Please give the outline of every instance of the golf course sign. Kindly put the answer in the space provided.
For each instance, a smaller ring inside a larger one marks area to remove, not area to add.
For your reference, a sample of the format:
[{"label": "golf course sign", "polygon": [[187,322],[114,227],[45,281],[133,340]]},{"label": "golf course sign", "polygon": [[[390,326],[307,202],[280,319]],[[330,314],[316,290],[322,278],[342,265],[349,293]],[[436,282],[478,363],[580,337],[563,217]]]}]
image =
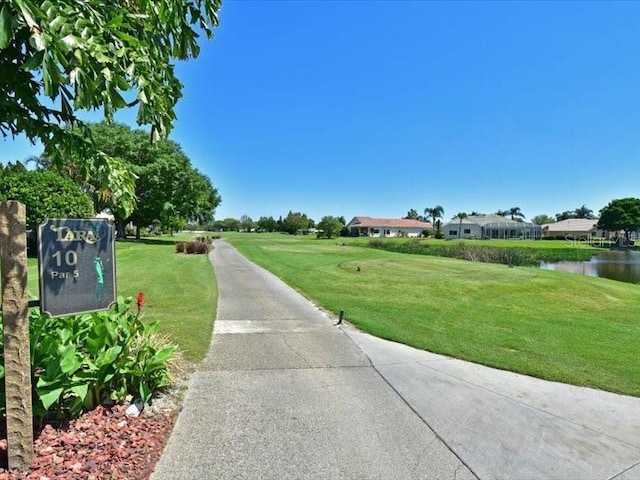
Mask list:
[{"label": "golf course sign", "polygon": [[52,317],[90,312],[107,309],[115,300],[114,228],[112,223],[105,219],[48,219],[39,227],[38,242],[38,254],[40,289],[40,310]]}]

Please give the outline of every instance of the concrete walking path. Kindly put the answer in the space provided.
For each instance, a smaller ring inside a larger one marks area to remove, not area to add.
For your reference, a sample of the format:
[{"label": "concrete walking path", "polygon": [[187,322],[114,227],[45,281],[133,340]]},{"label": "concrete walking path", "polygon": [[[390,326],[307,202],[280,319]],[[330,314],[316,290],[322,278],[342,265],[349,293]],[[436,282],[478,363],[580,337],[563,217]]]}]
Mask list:
[{"label": "concrete walking path", "polygon": [[227,244],[218,240],[211,256],[220,290],[217,316],[210,352],[191,378],[184,405],[152,480],[187,479],[334,479],[504,479],[640,479],[640,399],[535,379],[424,352],[367,335],[348,326],[334,327],[332,319],[270,273],[248,261]]},{"label": "concrete walking path", "polygon": [[537,379],[434,354],[377,338],[345,326],[344,331],[361,347],[381,374],[421,417],[473,471],[481,479],[556,479],[579,480],[600,479],[623,480],[640,479],[640,399],[596,390]]},{"label": "concrete walking path", "polygon": [[339,329],[332,325],[332,320],[276,277],[248,261],[224,242],[217,241],[211,256],[219,288],[218,308],[210,352],[191,379],[181,412],[167,446],[152,478],[156,480],[219,479],[475,479],[465,466],[381,377],[361,350]]}]

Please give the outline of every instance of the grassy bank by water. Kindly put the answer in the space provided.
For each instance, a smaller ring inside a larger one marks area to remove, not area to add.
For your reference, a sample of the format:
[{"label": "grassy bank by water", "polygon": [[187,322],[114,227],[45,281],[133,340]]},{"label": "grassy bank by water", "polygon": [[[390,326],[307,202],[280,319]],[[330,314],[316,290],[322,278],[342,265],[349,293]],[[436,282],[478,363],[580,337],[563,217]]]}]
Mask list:
[{"label": "grassy bank by water", "polygon": [[640,320],[640,290],[638,286],[612,281],[526,267],[511,268],[501,265],[463,261],[449,258],[409,255],[353,246],[342,239],[324,240],[275,234],[229,234],[224,237],[250,259],[270,270],[318,304],[336,314],[344,308],[346,319],[358,327],[375,335],[431,351],[533,376],[633,395],[640,396]]},{"label": "grassy bank by water", "polygon": [[362,238],[346,239],[347,244],[401,253],[425,255],[455,258],[466,260],[517,266],[537,266],[542,262],[575,261],[587,261],[600,252],[605,244],[598,242],[590,243],[586,241],[560,240],[489,240],[456,240],[448,241],[435,239],[411,238]]},{"label": "grassy bank by water", "polygon": [[[116,242],[116,260],[117,294],[125,297],[132,296],[141,291],[145,296],[144,321],[156,321],[160,322],[160,331],[170,336],[180,347],[190,361],[198,361],[204,358],[209,346],[217,302],[217,288],[212,268],[207,255],[196,255],[176,254],[174,242],[180,237],[158,237],[158,238],[136,241]],[[38,297],[38,276],[36,259],[29,259],[29,290],[33,297]]]}]

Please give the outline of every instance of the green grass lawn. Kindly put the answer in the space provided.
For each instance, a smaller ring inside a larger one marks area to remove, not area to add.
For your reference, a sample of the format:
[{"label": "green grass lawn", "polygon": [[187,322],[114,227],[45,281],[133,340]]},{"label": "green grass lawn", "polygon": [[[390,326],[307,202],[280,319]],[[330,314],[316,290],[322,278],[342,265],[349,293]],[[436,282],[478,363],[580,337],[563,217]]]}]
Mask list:
[{"label": "green grass lawn", "polygon": [[[224,234],[225,238],[250,259],[270,270],[322,307],[336,314],[343,308],[347,320],[363,330],[378,336],[430,351],[542,378],[640,396],[640,286],[613,281],[527,267],[510,268],[502,265],[469,262],[447,258],[401,254],[353,246],[349,239],[320,240],[310,237],[275,234]],[[538,242],[546,245],[554,242]]]},{"label": "green grass lawn", "polygon": [[[117,294],[125,297],[132,296],[141,291],[145,296],[144,320],[149,322],[156,321],[160,322],[160,331],[170,336],[185,353],[188,360],[199,361],[204,357],[209,347],[217,302],[217,288],[212,267],[206,255],[196,255],[176,254],[174,243],[176,239],[185,240],[190,236],[162,237],[135,241],[116,242],[116,282]],[[34,298],[38,298],[38,276],[36,259],[29,259],[29,290]]]}]

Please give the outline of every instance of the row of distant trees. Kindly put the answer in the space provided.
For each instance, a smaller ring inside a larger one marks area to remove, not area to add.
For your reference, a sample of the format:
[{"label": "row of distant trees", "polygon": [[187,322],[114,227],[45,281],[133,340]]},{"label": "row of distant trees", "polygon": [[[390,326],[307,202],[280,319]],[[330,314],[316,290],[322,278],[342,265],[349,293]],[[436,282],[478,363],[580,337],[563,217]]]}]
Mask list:
[{"label": "row of distant trees", "polygon": [[206,228],[215,231],[235,231],[250,232],[254,231],[267,232],[278,232],[292,234],[303,234],[316,233],[320,236],[331,238],[341,235],[347,235],[345,227],[346,221],[343,216],[323,216],[321,220],[317,223],[305,214],[300,212],[289,211],[286,216],[280,216],[277,220],[272,216],[262,216],[256,221],[247,215],[243,215],[239,219],[229,218],[214,221],[207,225]]},{"label": "row of distant trees", "polygon": [[133,210],[122,208],[122,201],[129,201],[94,177],[88,179],[73,161],[55,163],[45,156],[31,158],[25,164],[18,162],[0,166],[0,200],[19,200],[27,206],[27,228],[34,229],[48,217],[91,217],[96,213],[105,211],[114,215],[119,237],[124,237],[126,224],[134,224],[136,237],[140,237],[141,229],[150,227],[166,231],[180,230],[193,223],[202,224],[213,221],[215,210],[222,200],[208,177],[197,170],[176,142],[164,139],[154,143],[149,142],[148,133],[119,124],[96,123],[88,125],[94,143],[100,151],[116,159],[135,175],[132,187],[136,197]]},{"label": "row of distant trees", "polygon": [[[247,215],[242,215],[240,219],[228,218],[211,222],[206,227],[211,230],[222,231],[246,231],[279,232],[293,234],[316,232],[321,236],[331,237],[348,234],[345,227],[346,221],[344,217],[324,216],[318,224],[304,213],[289,211],[286,216],[280,216],[277,220],[270,216],[264,216],[255,221]],[[598,228],[612,232],[624,231],[628,239],[629,233],[640,231],[640,198],[624,198],[613,200],[599,212]],[[592,210],[583,205],[575,209],[566,211],[556,214],[554,218],[548,215],[538,215],[532,218],[532,223],[540,225],[573,218],[580,219],[597,219]],[[444,208],[440,205],[424,208],[424,215],[419,215],[416,209],[410,209],[403,218],[430,221],[433,226],[433,235],[438,237],[441,229],[441,220],[444,215]],[[526,217],[519,207],[513,207],[506,210],[498,210],[496,214],[507,217],[517,221],[522,221]],[[481,212],[473,211],[471,213],[459,212],[452,219],[462,220],[470,216],[483,215]]]}]

